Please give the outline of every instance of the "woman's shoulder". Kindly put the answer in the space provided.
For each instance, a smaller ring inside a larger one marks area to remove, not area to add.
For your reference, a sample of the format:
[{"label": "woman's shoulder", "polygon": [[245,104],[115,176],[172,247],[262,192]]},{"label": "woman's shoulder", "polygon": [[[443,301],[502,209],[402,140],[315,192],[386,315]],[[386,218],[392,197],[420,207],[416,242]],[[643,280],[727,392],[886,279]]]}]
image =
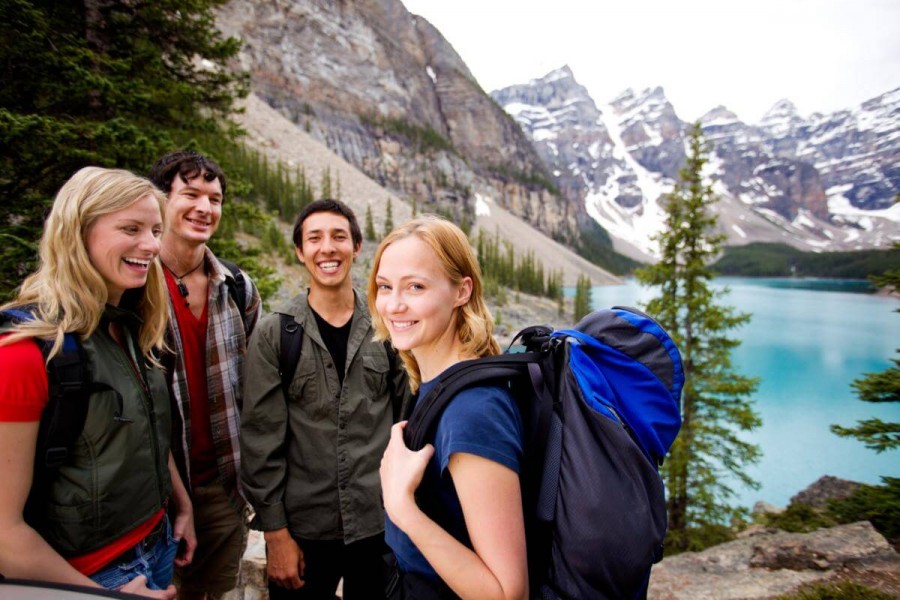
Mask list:
[{"label": "woman's shoulder", "polygon": [[0,421],[35,421],[40,419],[40,413],[47,400],[48,384],[43,355],[39,346],[32,338],[24,338],[12,343],[0,346]]}]

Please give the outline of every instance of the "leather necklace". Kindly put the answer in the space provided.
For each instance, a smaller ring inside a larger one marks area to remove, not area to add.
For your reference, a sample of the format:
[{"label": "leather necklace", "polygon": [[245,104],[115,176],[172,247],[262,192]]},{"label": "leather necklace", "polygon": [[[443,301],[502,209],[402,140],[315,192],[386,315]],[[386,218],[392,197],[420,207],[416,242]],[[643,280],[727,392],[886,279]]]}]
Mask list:
[{"label": "leather necklace", "polygon": [[187,287],[183,282],[183,278],[198,270],[205,262],[205,258],[204,256],[197,265],[184,273],[180,275],[176,274],[166,263],[162,263],[165,268],[176,280],[176,286],[181,297],[185,299],[185,306],[190,306],[187,298],[189,291]]}]

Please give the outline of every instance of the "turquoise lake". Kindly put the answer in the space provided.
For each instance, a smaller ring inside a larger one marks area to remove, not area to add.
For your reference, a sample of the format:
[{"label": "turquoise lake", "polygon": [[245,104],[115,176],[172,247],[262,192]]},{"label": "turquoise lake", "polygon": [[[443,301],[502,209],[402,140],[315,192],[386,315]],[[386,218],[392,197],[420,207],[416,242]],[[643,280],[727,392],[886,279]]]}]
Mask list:
[{"label": "turquoise lake", "polygon": [[[731,334],[743,342],[732,354],[735,371],[762,379],[753,400],[763,422],[762,427],[745,435],[745,439],[759,445],[764,453],[760,462],[746,471],[761,484],[759,491],[736,486],[737,504],[751,507],[758,499],[784,507],[792,496],[825,474],[867,483],[880,484],[880,476],[900,476],[900,463],[896,451],[877,454],[854,439],[839,438],[829,431],[830,424],[852,425],[858,420],[873,417],[900,422],[900,406],[872,404],[858,400],[849,384],[863,373],[888,369],[900,343],[900,300],[868,293],[868,283],[856,281],[727,278],[715,280],[714,287],[727,286],[731,292],[721,302],[753,315],[751,322]],[[592,300],[595,309],[618,304],[640,306],[658,293],[630,281],[622,286],[593,287]]]}]

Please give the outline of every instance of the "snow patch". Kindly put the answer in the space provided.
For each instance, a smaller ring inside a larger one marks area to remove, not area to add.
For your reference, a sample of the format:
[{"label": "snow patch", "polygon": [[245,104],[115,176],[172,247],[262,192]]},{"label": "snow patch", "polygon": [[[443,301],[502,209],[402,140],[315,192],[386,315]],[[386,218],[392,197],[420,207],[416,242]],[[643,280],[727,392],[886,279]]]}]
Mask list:
[{"label": "snow patch", "polygon": [[732,230],[736,233],[742,238],[746,239],[747,238],[747,234],[743,231],[743,229],[736,224],[732,224],[731,226]]},{"label": "snow patch", "polygon": [[490,204],[494,202],[491,197],[485,196],[475,192],[475,210],[476,216],[491,216]]},{"label": "snow patch", "polygon": [[434,71],[430,65],[429,64],[426,68],[426,72],[429,77],[432,81],[434,83],[436,83],[436,79],[437,79],[435,71]]}]

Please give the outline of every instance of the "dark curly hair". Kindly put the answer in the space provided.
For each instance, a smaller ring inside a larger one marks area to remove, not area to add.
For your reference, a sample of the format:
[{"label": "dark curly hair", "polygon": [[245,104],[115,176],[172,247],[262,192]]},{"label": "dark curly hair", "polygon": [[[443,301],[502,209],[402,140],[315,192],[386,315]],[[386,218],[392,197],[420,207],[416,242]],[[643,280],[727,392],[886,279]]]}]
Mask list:
[{"label": "dark curly hair", "polygon": [[176,175],[186,184],[200,175],[208,183],[218,178],[224,199],[226,191],[226,179],[224,173],[219,165],[207,157],[193,150],[179,150],[167,154],[158,160],[151,169],[148,178],[160,189],[168,195],[171,191],[171,187]]}]

